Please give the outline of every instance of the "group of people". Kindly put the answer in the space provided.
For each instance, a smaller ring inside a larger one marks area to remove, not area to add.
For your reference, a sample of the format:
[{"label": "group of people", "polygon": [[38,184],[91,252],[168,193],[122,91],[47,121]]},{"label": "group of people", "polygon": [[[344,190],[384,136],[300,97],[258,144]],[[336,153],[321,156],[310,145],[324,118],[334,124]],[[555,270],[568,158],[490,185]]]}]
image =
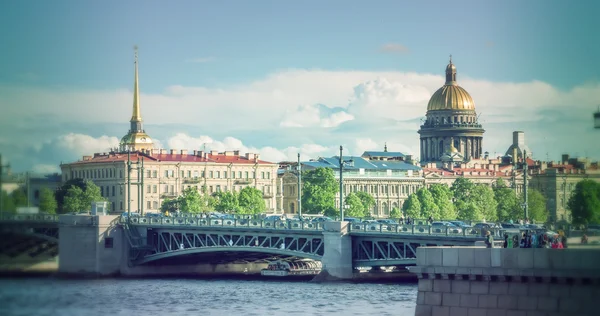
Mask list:
[{"label": "group of people", "polygon": [[561,232],[558,234],[550,237],[545,233],[537,233],[534,231],[524,231],[521,235],[519,240],[519,235],[515,235],[511,238],[506,232],[504,235],[504,239],[503,248],[547,248],[560,249],[567,248],[567,237]]}]

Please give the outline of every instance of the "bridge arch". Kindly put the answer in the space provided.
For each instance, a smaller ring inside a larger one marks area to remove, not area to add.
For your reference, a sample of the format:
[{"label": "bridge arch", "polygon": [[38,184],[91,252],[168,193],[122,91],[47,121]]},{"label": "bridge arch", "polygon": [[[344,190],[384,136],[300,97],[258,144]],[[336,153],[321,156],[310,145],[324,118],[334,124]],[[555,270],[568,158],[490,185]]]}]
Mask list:
[{"label": "bridge arch", "polygon": [[292,256],[296,257],[316,260],[320,261],[323,257],[320,255],[286,249],[264,247],[234,246],[220,246],[215,247],[206,247],[186,248],[167,251],[165,252],[147,255],[135,262],[137,264],[143,264],[163,259],[186,255],[206,253],[230,252],[249,253],[259,253],[275,255]]}]

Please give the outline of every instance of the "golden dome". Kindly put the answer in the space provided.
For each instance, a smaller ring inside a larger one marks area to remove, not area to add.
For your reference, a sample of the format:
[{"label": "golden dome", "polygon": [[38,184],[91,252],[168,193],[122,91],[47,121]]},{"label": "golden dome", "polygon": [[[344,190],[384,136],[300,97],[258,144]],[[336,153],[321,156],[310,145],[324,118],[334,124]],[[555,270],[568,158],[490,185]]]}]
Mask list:
[{"label": "golden dome", "polygon": [[475,105],[473,99],[467,91],[459,86],[456,81],[456,68],[451,59],[446,68],[446,83],[432,95],[428,104],[427,111],[436,110],[475,110]]},{"label": "golden dome", "polygon": [[467,91],[458,85],[444,85],[433,94],[429,101],[427,109],[428,111],[437,110],[475,110],[475,105],[473,99]]}]

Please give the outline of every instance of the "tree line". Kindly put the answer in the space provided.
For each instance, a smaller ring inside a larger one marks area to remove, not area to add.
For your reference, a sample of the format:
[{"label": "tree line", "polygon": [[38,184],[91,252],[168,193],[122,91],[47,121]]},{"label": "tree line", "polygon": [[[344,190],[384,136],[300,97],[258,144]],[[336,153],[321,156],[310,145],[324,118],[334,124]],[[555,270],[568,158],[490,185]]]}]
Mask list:
[{"label": "tree line", "polygon": [[266,205],[263,196],[263,192],[253,187],[246,187],[238,192],[216,192],[210,195],[202,194],[195,188],[189,187],[183,191],[181,195],[173,199],[166,199],[162,202],[161,209],[162,212],[171,212],[178,211],[188,213],[206,213],[215,211],[223,213],[234,214],[258,214],[266,212]]}]

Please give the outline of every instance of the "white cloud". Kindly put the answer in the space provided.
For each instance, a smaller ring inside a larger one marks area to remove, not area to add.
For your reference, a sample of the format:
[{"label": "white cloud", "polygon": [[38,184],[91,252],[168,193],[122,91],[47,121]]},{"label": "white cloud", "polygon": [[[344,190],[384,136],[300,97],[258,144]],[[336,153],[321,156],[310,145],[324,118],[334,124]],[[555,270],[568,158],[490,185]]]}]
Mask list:
[{"label": "white cloud", "polygon": [[[202,149],[202,143],[210,143],[213,150],[236,149],[260,152],[266,160],[295,160],[298,151],[306,158],[336,155],[340,144],[348,147],[349,153],[359,155],[368,148],[381,150],[387,141],[389,150],[417,155],[419,151],[419,118],[424,117],[429,98],[444,82],[442,75],[394,72],[301,70],[293,69],[274,73],[260,80],[239,85],[214,88],[171,86],[162,93],[145,93],[142,85],[141,104],[146,130],[156,142],[156,147]],[[485,129],[484,150],[503,153],[510,144],[513,130],[525,130],[529,147],[542,159],[547,151],[554,158],[564,151],[600,157],[597,135],[592,128],[592,113],[600,99],[600,84],[587,84],[563,91],[546,83],[537,81],[521,83],[497,83],[460,76],[457,80],[473,97]],[[3,110],[0,120],[0,145],[22,147],[24,143],[33,146],[38,140],[24,140],[33,129],[46,136],[37,146],[44,143],[82,155],[105,151],[118,144],[118,139],[127,132],[126,127],[109,136],[87,138],[91,128],[117,122],[127,123],[131,114],[132,93],[127,89],[108,91],[90,91],[0,86],[0,106]],[[71,126],[74,122],[80,124],[69,134],[56,131],[55,126]]]},{"label": "white cloud", "polygon": [[119,141],[118,137],[103,136],[96,138],[88,135],[71,133],[66,135],[62,135],[52,142],[52,145],[60,149],[66,150],[79,156],[102,152],[109,152],[113,148],[118,147]]}]

